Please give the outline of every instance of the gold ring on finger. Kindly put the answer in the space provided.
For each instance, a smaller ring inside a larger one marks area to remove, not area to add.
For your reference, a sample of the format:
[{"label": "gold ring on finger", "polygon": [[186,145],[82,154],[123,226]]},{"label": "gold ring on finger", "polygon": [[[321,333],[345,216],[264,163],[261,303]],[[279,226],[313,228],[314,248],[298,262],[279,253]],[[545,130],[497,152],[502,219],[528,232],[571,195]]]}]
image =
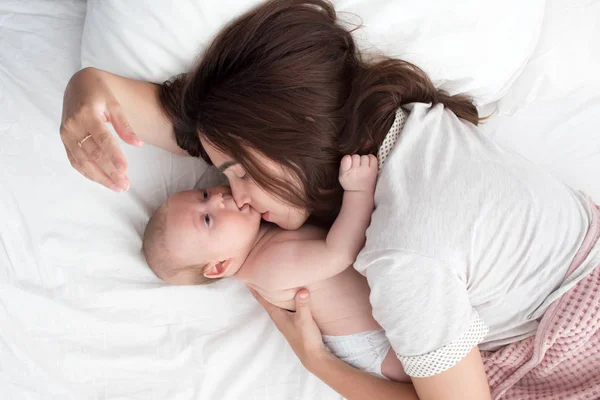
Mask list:
[{"label": "gold ring on finger", "polygon": [[77,143],[80,148],[82,148],[83,145],[85,141],[89,139],[93,135],[89,134],[86,136],[81,140]]}]

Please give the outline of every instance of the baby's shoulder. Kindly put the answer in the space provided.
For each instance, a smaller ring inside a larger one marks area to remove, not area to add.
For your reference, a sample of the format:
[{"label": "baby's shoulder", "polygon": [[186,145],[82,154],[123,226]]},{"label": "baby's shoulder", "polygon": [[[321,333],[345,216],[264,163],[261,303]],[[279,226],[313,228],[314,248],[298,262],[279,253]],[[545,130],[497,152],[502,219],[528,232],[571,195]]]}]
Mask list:
[{"label": "baby's shoulder", "polygon": [[308,225],[305,225],[296,230],[284,230],[278,227],[273,229],[265,240],[255,248],[256,259],[265,262],[269,259],[278,259],[285,255],[290,256],[296,251],[299,251],[302,247],[302,242],[321,240],[325,240],[327,236],[327,231],[317,227]]}]

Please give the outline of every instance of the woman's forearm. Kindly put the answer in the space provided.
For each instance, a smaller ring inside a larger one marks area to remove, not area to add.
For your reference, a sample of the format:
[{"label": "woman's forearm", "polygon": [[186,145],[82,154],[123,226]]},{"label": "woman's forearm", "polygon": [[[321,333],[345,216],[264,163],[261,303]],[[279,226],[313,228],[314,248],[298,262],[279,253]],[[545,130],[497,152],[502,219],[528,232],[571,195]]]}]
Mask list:
[{"label": "woman's forearm", "polygon": [[134,133],[146,143],[159,147],[175,154],[188,155],[185,151],[178,147],[174,136],[173,125],[166,116],[158,99],[158,85],[152,83],[134,80],[93,68],[87,68],[78,72],[79,79],[102,79],[113,93]]},{"label": "woman's forearm", "polygon": [[370,400],[374,399],[383,400],[418,400],[418,397],[412,384],[401,383],[378,378],[367,373],[359,370],[347,364],[330,354],[323,354],[319,359],[314,362],[309,370],[330,387],[349,400]]}]

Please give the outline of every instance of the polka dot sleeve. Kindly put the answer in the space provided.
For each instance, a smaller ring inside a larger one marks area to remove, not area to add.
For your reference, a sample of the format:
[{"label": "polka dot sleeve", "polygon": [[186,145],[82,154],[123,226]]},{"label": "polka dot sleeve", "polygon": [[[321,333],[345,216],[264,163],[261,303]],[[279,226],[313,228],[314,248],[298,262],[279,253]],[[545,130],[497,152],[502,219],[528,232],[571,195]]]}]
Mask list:
[{"label": "polka dot sleeve", "polygon": [[374,317],[383,328],[407,374],[416,377],[426,377],[436,375],[455,365],[467,355],[473,347],[484,341],[489,329],[471,302],[465,281],[459,267],[429,256],[407,251],[386,248],[361,254],[354,266],[367,266],[364,272],[371,289],[370,298]]},{"label": "polka dot sleeve", "polygon": [[397,355],[403,366],[407,375],[414,377],[427,377],[436,375],[452,367],[462,360],[475,346],[482,342],[488,332],[488,327],[482,322],[476,312],[475,316],[468,331],[459,338],[444,346],[436,350],[429,353],[417,356],[405,356]]},{"label": "polka dot sleeve", "polygon": [[395,119],[382,144],[379,149],[377,156],[378,160],[378,167],[380,171],[382,167],[389,154],[392,150],[397,140],[400,135],[405,123],[406,119],[406,112],[401,109],[403,108],[398,108],[395,115]]}]

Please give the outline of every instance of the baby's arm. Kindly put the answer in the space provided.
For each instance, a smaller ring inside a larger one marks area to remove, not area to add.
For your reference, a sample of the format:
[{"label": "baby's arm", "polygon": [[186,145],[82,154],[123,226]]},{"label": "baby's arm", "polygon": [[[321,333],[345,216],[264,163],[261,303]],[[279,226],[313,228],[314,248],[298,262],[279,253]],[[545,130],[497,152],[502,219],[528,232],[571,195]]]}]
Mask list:
[{"label": "baby's arm", "polygon": [[339,180],[345,191],[341,211],[325,239],[314,239],[314,235],[305,234],[305,227],[296,232],[291,232],[282,235],[282,240],[275,240],[266,247],[263,255],[259,283],[266,289],[280,290],[302,286],[337,275],[351,265],[364,245],[366,230],[369,224],[374,204],[374,192],[378,167],[377,159],[374,155],[364,156],[344,156],[341,163]]},{"label": "baby's arm", "polygon": [[361,156],[356,155],[350,156],[346,155],[341,162],[339,179],[344,191],[343,200],[341,210],[326,238],[326,246],[329,257],[333,257],[348,266],[352,264],[365,243],[365,235],[370,222],[374,206],[374,196],[378,167],[378,163],[375,155]]}]

